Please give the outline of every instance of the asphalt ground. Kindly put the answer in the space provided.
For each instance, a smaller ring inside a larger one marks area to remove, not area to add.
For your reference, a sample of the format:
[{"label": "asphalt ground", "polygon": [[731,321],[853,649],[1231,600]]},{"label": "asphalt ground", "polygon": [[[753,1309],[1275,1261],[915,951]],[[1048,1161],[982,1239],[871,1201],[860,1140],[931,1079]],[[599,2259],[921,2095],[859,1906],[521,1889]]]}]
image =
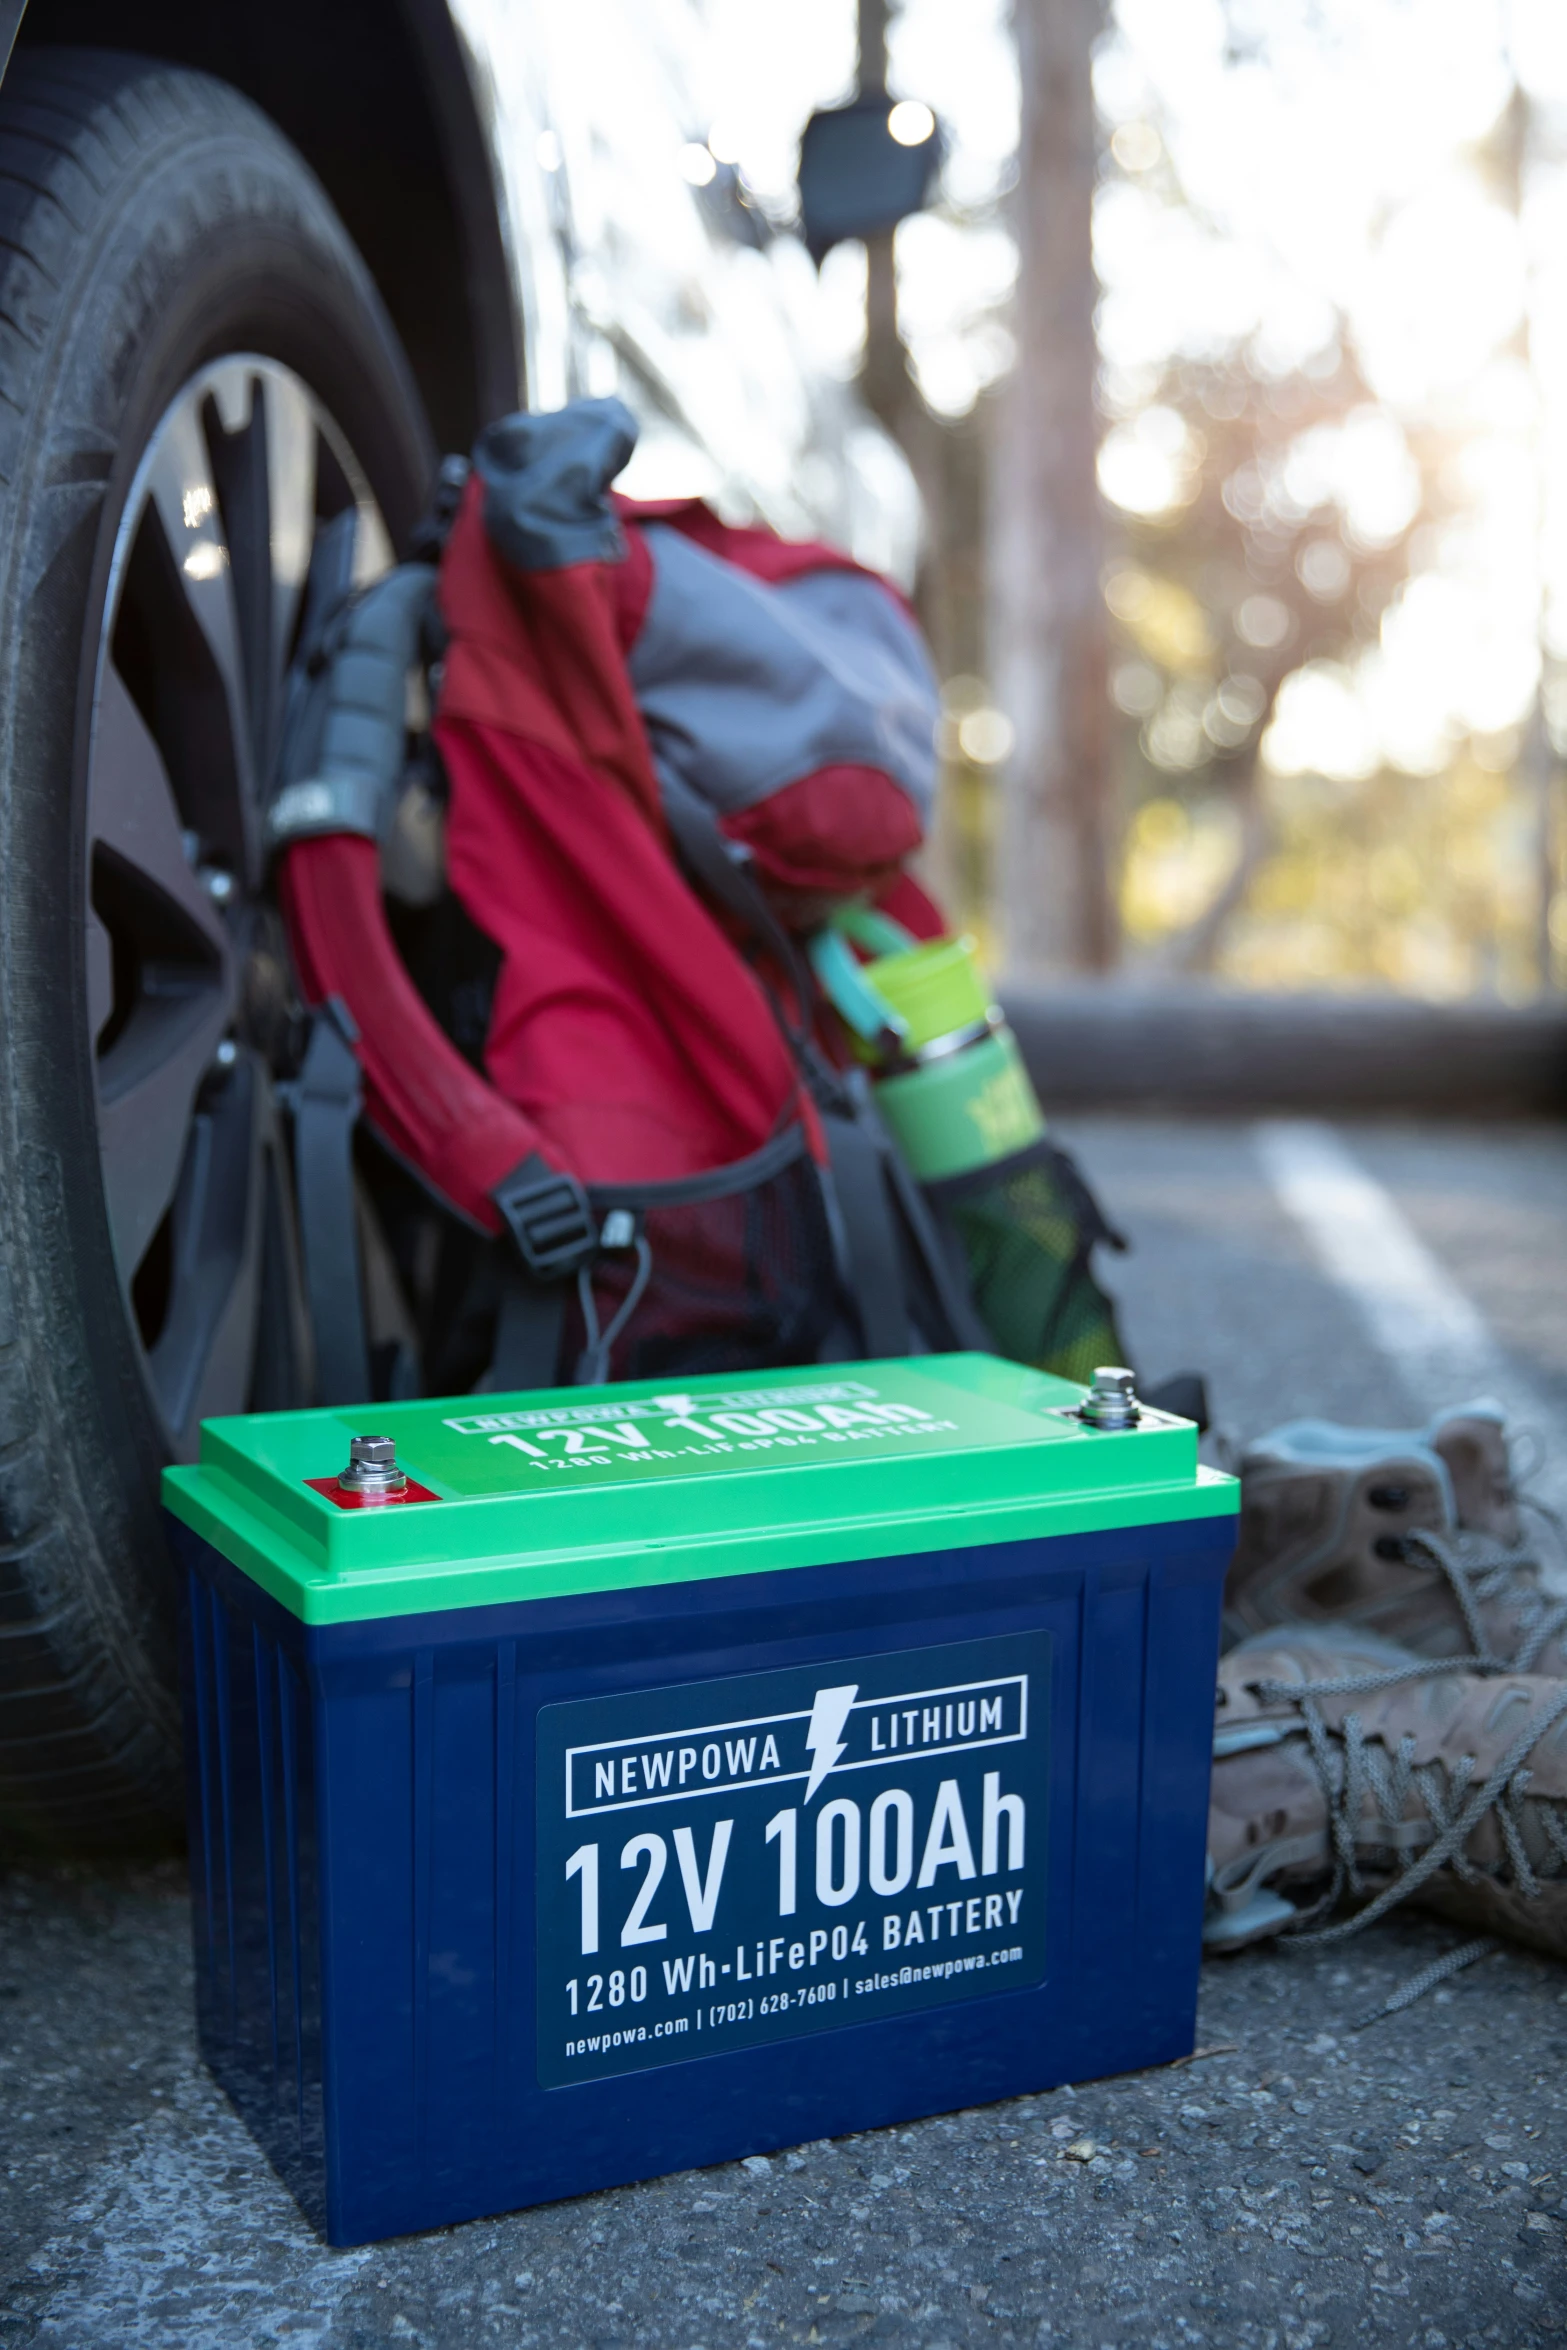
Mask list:
[{"label": "asphalt ground", "polygon": [[[1501,1951],[1402,2013],[1357,2031],[1356,2021],[1460,1934],[1400,1917],[1331,1950],[1256,1949],[1204,1969],[1196,2057],[1171,2068],[754,2159],[380,2247],[333,2253],[312,2234],[194,2054],[184,1885],[173,1869],[12,1874],[0,1894],[0,2341],[171,2350],[481,2344],[696,2350],[869,2342],[929,2350],[1039,2343],[1049,2350],[1177,2350],[1178,2345],[1520,2350],[1567,2337],[1567,1968],[1521,1951]],[[1553,1450],[1542,1481],[1558,1493],[1567,1455],[1567,1137],[1552,1129],[1266,1128],[1094,1119],[1066,1133],[1135,1249],[1112,1267],[1132,1356],[1150,1376],[1197,1363],[1210,1373],[1219,1419],[1241,1437],[1301,1412],[1397,1426],[1488,1387]]]}]

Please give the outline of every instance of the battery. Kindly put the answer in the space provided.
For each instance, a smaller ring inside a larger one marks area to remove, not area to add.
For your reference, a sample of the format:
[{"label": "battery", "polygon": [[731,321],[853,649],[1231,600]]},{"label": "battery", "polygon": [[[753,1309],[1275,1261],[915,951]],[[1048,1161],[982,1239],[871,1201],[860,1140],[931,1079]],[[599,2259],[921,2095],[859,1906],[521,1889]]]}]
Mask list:
[{"label": "battery", "polygon": [[1195,1428],[1145,1406],[1130,1427],[1085,1423],[1080,1387],[984,1355],[968,1354],[587,1389],[236,1417],[205,1424],[198,1464],[166,1471],[163,1491],[180,1572],[197,2001],[202,2054],[307,2214],[333,2244],[359,2243],[1173,2059],[1193,2047],[1219,1602],[1238,1488],[1198,1462]]}]

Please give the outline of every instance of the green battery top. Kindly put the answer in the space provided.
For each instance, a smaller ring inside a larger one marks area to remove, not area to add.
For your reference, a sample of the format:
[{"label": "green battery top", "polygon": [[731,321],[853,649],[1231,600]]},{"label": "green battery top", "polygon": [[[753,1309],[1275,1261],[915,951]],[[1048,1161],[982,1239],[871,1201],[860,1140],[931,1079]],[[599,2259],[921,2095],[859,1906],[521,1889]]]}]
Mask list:
[{"label": "green battery top", "polygon": [[[1221,1515],[1238,1508],[1235,1480],[1198,1465],[1195,1427],[1149,1408],[1129,1430],[1091,1429],[1075,1416],[1083,1391],[1071,1383],[976,1353],[724,1377],[233,1417],[204,1424],[198,1465],[164,1471],[165,1506],[306,1623],[338,1622]],[[335,1485],[354,1435],[392,1437],[399,1467],[427,1497],[347,1508]]]}]

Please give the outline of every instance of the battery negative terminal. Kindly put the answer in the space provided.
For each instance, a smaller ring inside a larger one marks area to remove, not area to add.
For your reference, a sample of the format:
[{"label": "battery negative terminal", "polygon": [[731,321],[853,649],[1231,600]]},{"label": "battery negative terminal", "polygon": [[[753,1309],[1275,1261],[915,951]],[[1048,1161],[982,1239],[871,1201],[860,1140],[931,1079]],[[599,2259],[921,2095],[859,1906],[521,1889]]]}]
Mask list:
[{"label": "battery negative terminal", "polygon": [[1078,1410],[1078,1416],[1088,1426],[1102,1430],[1123,1430],[1138,1426],[1143,1410],[1135,1394],[1134,1373],[1126,1367],[1100,1366],[1093,1369],[1091,1387]]},{"label": "battery negative terminal", "polygon": [[356,1436],[351,1439],[349,1466],[339,1475],[338,1484],[345,1490],[367,1500],[404,1496],[408,1488],[407,1476],[397,1465],[395,1440],[388,1436]]}]

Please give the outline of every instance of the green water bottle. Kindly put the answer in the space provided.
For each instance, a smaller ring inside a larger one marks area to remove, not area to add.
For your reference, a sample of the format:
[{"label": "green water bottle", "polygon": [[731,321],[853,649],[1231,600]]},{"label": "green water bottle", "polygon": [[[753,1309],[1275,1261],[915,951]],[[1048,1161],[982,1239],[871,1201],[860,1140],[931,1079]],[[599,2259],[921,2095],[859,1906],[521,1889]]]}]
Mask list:
[{"label": "green water bottle", "polygon": [[[822,985],[841,1017],[882,1068],[876,1082],[876,1102],[914,1174],[922,1183],[943,1181],[1007,1159],[1044,1135],[1045,1121],[1014,1036],[989,994],[972,938],[964,936],[920,942],[889,918],[865,909],[847,909],[813,941],[812,960]],[[873,959],[861,964],[851,950],[851,941],[870,950]]]}]

